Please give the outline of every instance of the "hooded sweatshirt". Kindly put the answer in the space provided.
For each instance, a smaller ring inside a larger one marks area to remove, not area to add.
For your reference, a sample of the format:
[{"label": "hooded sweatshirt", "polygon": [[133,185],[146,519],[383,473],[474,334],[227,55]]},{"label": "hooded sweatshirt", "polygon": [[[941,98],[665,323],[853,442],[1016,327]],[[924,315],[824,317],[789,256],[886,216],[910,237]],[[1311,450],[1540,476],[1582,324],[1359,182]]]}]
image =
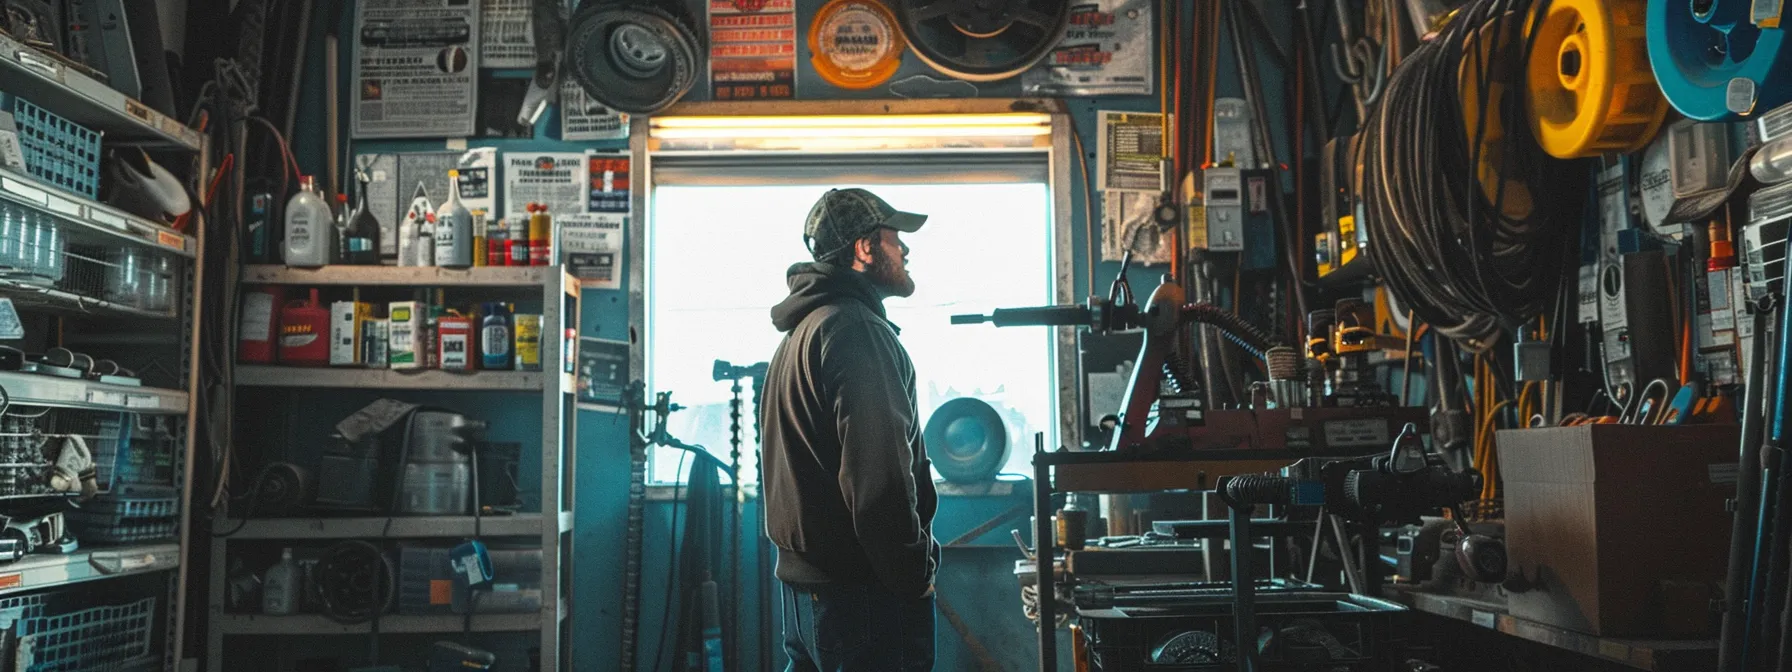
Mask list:
[{"label": "hooded sweatshirt", "polygon": [[780,548],[776,572],[779,580],[796,585],[833,584],[880,585],[898,596],[922,597],[934,580],[938,549],[930,528],[938,504],[917,412],[913,364],[897,337],[899,330],[887,320],[879,291],[860,273],[825,263],[801,263],[788,270],[789,296],[771,310],[774,326],[786,335],[770,363],[762,403],[766,521],[768,538]]}]

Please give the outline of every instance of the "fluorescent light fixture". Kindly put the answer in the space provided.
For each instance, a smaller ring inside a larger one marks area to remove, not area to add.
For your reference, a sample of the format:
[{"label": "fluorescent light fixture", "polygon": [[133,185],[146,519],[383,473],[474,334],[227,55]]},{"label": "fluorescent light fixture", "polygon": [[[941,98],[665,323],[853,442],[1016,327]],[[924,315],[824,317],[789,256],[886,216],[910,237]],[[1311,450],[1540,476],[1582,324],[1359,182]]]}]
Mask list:
[{"label": "fluorescent light fixture", "polygon": [[1028,137],[1049,136],[1052,120],[1046,114],[1008,113],[983,115],[959,114],[924,115],[725,116],[690,117],[663,117],[650,119],[652,137],[668,139],[803,138]]}]

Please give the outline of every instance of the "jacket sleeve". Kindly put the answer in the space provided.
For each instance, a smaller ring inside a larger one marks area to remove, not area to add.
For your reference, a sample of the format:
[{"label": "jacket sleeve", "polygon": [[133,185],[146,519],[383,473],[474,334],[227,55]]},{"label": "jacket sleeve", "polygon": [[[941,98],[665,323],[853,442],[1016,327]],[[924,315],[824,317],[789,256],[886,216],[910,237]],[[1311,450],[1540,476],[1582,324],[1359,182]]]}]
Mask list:
[{"label": "jacket sleeve", "polygon": [[910,433],[916,421],[901,371],[903,356],[894,335],[880,325],[861,323],[844,326],[831,341],[824,355],[823,368],[833,389],[841,452],[841,466],[837,477],[857,539],[881,582],[896,595],[922,597],[934,578],[932,541],[919,520]]}]

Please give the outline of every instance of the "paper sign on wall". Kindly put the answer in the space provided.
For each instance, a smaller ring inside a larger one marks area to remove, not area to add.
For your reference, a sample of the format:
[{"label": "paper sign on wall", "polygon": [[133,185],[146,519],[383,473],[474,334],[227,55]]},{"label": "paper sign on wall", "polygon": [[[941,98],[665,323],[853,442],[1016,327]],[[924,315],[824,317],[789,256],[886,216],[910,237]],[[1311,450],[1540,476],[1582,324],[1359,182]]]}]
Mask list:
[{"label": "paper sign on wall", "polygon": [[560,94],[561,136],[562,141],[584,141],[626,139],[629,135],[629,115],[611,110],[590,98],[583,88],[571,77],[562,82]]},{"label": "paper sign on wall", "polygon": [[624,230],[627,222],[626,215],[603,213],[560,216],[555,221],[559,228],[560,246],[569,273],[580,280],[582,287],[590,289],[621,289],[620,260],[623,249]]},{"label": "paper sign on wall", "polygon": [[797,27],[795,0],[707,0],[710,50],[709,66],[713,100],[721,101],[794,98]]},{"label": "paper sign on wall", "polygon": [[1022,75],[1022,93],[1031,96],[1149,95],[1153,93],[1153,3],[1146,0],[1085,0],[1074,4],[1070,10],[1070,25],[1064,37],[1045,60]]},{"label": "paper sign on wall", "polygon": [[591,152],[588,156],[588,175],[590,183],[589,212],[627,215],[631,212],[632,204],[630,193],[630,157],[625,154]]},{"label": "paper sign on wall", "polygon": [[531,0],[481,0],[481,36],[480,63],[483,68],[493,69],[534,67],[536,59],[531,26]]},{"label": "paper sign on wall", "polygon": [[504,217],[527,217],[527,206],[531,203],[545,204],[550,214],[556,217],[585,212],[587,196],[586,155],[582,153],[562,152],[534,152],[530,153],[506,153],[504,164]]},{"label": "paper sign on wall", "polygon": [[577,397],[580,404],[613,407],[621,407],[628,382],[629,360],[629,342],[580,336],[578,350]]},{"label": "paper sign on wall", "polygon": [[1159,194],[1168,191],[1163,162],[1165,145],[1164,114],[1101,111],[1098,115],[1098,189],[1105,191],[1129,191]]},{"label": "paper sign on wall", "polygon": [[353,137],[361,138],[436,137],[465,137],[476,131],[478,66],[474,61],[480,46],[478,5],[468,0],[363,0],[357,3],[355,93],[351,108]]}]

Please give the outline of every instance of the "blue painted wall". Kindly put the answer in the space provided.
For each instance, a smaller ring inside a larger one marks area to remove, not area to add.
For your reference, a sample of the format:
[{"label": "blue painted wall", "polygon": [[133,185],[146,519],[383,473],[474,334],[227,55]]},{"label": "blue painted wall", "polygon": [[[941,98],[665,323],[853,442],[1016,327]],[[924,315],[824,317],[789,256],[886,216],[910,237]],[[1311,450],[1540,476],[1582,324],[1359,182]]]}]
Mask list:
[{"label": "blue painted wall", "polygon": [[[580,672],[616,672],[621,635],[624,544],[629,481],[626,417],[587,411],[578,414],[578,445],[571,451],[578,526],[573,534],[571,668]],[[1026,513],[965,546],[946,549],[939,589],[979,646],[997,661],[999,670],[1037,670],[1035,634],[1021,613],[1012,564],[1021,557],[1008,534],[1010,528],[1026,529]],[[673,506],[656,500],[648,506],[643,585],[642,659],[651,661],[662,615]],[[942,544],[1030,499],[1030,483],[1018,482],[1006,496],[944,496],[935,529]],[[1072,194],[1075,294],[1090,294],[1088,265],[1095,263],[1094,293],[1104,294],[1119,264],[1089,259],[1088,232],[1100,236],[1100,221],[1084,226],[1085,198],[1094,186],[1092,181]],[[626,291],[584,291],[580,325],[583,335],[621,340],[629,335]],[[1096,170],[1096,110],[1157,111],[1159,101],[1155,96],[1069,100],[1071,115],[1084,140],[1090,171]],[[323,96],[306,96],[293,149],[307,174],[323,172]],[[500,151],[624,149],[623,143],[559,143],[557,110],[551,108],[537,128],[535,140],[472,140],[469,145],[498,147]],[[943,616],[936,629],[939,652],[937,670],[980,670],[974,649]],[[1261,56],[1259,69],[1271,118],[1284,119],[1284,74]],[[441,141],[357,141],[348,153],[441,150]],[[1218,95],[1242,96],[1229,41],[1221,43]],[[1284,49],[1294,37],[1288,8],[1276,2],[1262,5]],[[1146,293],[1156,284],[1164,269],[1136,267],[1128,275],[1136,290]],[[314,59],[301,90],[318,92],[324,86],[321,59]],[[1278,160],[1290,163],[1288,141],[1279,122],[1275,127]],[[799,24],[805,26],[821,0],[799,0]],[[340,67],[345,79],[353,72],[352,48],[343,45]],[[755,596],[742,595],[743,622],[751,625]],[[744,553],[744,577],[758,572],[750,546]],[[984,95],[1017,95],[1011,84],[985,88]],[[799,93],[810,93],[828,87],[800,78]],[[746,640],[778,647],[777,632]],[[538,411],[532,404],[514,411],[532,419]],[[757,661],[757,650],[750,644],[740,659]],[[314,26],[313,45],[322,44],[323,26]],[[352,11],[345,13],[344,35],[351,31]],[[903,77],[918,59],[908,58]],[[849,98],[844,92],[824,98]],[[707,97],[699,90],[691,99]],[[1099,201],[1092,210],[1100,217]]]}]

